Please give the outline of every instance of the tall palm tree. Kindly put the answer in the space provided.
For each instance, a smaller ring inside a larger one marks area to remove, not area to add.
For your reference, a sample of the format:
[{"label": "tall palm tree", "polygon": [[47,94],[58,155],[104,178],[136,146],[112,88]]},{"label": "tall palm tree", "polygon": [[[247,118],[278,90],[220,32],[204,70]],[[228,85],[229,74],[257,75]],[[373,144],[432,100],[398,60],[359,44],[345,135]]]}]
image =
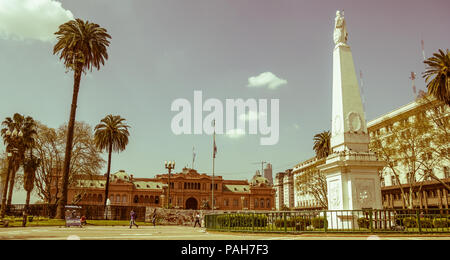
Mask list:
[{"label": "tall palm tree", "polygon": [[316,156],[319,159],[327,157],[330,154],[331,150],[330,142],[331,136],[330,131],[325,131],[323,132],[315,135],[314,138],[314,144],[313,149],[315,150]]},{"label": "tall palm tree", "polygon": [[11,204],[16,173],[24,161],[25,153],[33,147],[35,143],[36,127],[36,123],[32,117],[26,117],[17,113],[12,117],[8,117],[1,123],[4,127],[1,132],[6,148],[6,152],[11,154],[8,160],[8,165],[2,200],[2,204],[1,217],[4,217],[5,211]]},{"label": "tall palm tree", "polygon": [[[445,103],[450,106],[450,53],[448,48],[444,54],[443,50],[439,49],[439,53],[434,53],[433,56],[424,61],[427,66],[426,70],[422,75],[427,83],[428,93],[431,94],[439,100]],[[430,78],[435,77],[432,79]]]},{"label": "tall palm tree", "polygon": [[107,30],[94,23],[86,22],[80,19],[76,19],[67,22],[59,26],[59,30],[55,33],[58,40],[53,49],[53,54],[61,53],[59,58],[64,61],[66,69],[74,71],[74,83],[72,100],[66,145],[63,172],[62,196],[58,206],[57,218],[62,218],[64,215],[64,208],[67,202],[67,198],[70,166],[73,138],[77,104],[78,95],[82,73],[97,67],[97,71],[103,65],[108,58],[107,48],[110,44],[109,40],[111,36],[107,34]]},{"label": "tall palm tree", "polygon": [[114,116],[112,115],[108,115],[102,119],[100,124],[98,124],[95,128],[94,140],[98,149],[108,151],[108,155],[107,178],[105,188],[105,195],[104,206],[108,198],[109,188],[109,183],[111,164],[111,156],[113,151],[118,152],[125,150],[126,146],[128,143],[129,132],[128,131],[129,126],[124,122],[127,119],[122,118],[118,115]]}]

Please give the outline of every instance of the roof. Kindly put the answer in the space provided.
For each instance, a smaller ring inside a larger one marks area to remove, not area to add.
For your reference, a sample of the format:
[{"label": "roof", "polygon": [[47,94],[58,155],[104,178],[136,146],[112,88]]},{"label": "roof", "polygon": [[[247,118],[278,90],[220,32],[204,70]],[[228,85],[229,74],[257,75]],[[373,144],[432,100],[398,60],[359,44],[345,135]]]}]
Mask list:
[{"label": "roof", "polygon": [[76,187],[93,188],[105,188],[105,186],[106,180],[78,180],[77,183]]},{"label": "roof", "polygon": [[224,190],[225,191],[227,191],[237,193],[248,193],[250,192],[250,188],[249,185],[233,185],[225,184],[224,186],[223,184]]},{"label": "roof", "polygon": [[142,190],[149,189],[163,189],[164,186],[168,186],[167,185],[159,182],[149,181],[134,181],[133,183],[136,189]]}]

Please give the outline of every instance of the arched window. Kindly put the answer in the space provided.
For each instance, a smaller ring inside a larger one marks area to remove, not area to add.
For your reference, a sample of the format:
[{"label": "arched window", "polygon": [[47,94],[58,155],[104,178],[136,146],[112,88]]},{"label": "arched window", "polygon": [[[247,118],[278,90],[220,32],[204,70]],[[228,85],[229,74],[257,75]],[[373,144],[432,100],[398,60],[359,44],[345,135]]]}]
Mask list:
[{"label": "arched window", "polygon": [[254,207],[257,208],[258,208],[258,199],[255,199],[254,202]]},{"label": "arched window", "polygon": [[127,197],[128,196],[124,195],[122,197],[122,201],[125,205],[127,202]]},{"label": "arched window", "polygon": [[264,199],[260,199],[260,207],[263,208],[264,208],[265,204]]},{"label": "arched window", "polygon": [[139,198],[139,203],[143,203],[144,202],[144,198],[142,194]]},{"label": "arched window", "polygon": [[149,202],[149,196],[146,195],[144,198],[144,203],[148,204]]},{"label": "arched window", "polygon": [[268,199],[266,200],[267,204],[266,202],[267,208],[271,209],[270,208],[271,206],[270,199]]},{"label": "arched window", "polygon": [[149,200],[150,204],[156,203],[155,202],[155,200],[154,196],[150,196],[150,202]]},{"label": "arched window", "polygon": [[159,196],[155,196],[155,204],[159,204]]},{"label": "arched window", "polygon": [[138,197],[139,196],[135,195],[133,201],[134,203],[138,203],[139,201]]},{"label": "arched window", "polygon": [[98,202],[103,202],[103,198],[101,194],[99,194],[98,197]]}]

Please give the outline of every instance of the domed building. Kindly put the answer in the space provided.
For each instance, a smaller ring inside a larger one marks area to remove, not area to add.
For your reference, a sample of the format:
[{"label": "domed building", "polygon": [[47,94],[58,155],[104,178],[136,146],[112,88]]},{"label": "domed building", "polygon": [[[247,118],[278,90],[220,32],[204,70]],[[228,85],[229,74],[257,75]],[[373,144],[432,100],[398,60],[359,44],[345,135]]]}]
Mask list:
[{"label": "domed building", "polygon": [[[195,169],[183,168],[181,172],[170,174],[170,192],[168,174],[159,174],[152,178],[135,178],[131,173],[121,170],[110,175],[109,195],[110,205],[115,206],[131,206],[166,207],[169,202],[172,208],[185,209],[206,209],[211,208],[212,192],[212,176],[202,173],[198,173]],[[275,206],[275,191],[267,179],[257,173],[250,181],[244,180],[226,180],[219,176],[214,176],[214,200],[215,209],[222,210],[272,210]],[[77,182],[69,188],[68,201],[75,202],[80,205],[103,205],[105,190],[106,176],[79,176]]]}]

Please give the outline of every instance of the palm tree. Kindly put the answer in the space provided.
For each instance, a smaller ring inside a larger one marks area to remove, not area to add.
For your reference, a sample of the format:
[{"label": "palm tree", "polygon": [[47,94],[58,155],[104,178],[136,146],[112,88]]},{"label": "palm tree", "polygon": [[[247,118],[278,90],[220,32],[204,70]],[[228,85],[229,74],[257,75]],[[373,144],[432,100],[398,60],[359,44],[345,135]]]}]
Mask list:
[{"label": "palm tree", "polygon": [[105,188],[105,199],[104,204],[106,207],[106,202],[108,198],[109,188],[109,183],[111,164],[111,156],[113,151],[118,152],[125,150],[126,146],[128,143],[129,132],[128,131],[129,126],[125,123],[125,119],[120,117],[119,115],[114,116],[112,115],[108,115],[102,119],[100,124],[98,124],[95,128],[94,140],[98,149],[103,150],[108,150],[108,155],[107,178]]},{"label": "palm tree", "polygon": [[[422,75],[427,83],[428,93],[433,95],[437,99],[445,103],[450,106],[450,53],[447,48],[446,53],[439,48],[439,53],[434,53],[433,56],[424,61],[427,66],[426,70]],[[432,79],[430,78],[435,77]]]},{"label": "palm tree", "polygon": [[323,132],[315,135],[314,138],[314,144],[313,149],[315,150],[316,156],[319,159],[327,157],[330,153],[331,151],[330,142],[331,136],[330,131],[325,131]]},{"label": "palm tree", "polygon": [[23,226],[27,225],[26,224],[26,220],[27,216],[29,213],[29,207],[31,191],[33,190],[34,186],[35,179],[35,175],[36,171],[39,166],[40,162],[40,160],[32,155],[32,151],[30,148],[30,158],[25,159],[25,161],[23,165],[24,171],[24,188],[27,193],[25,208],[25,212],[23,220]]},{"label": "palm tree", "polygon": [[11,156],[8,160],[8,164],[2,200],[2,204],[1,217],[3,218],[7,208],[9,208],[11,204],[16,173],[24,161],[26,151],[32,148],[35,143],[36,127],[36,123],[32,117],[26,117],[17,113],[12,118],[8,117],[1,123],[4,127],[1,132],[6,148],[6,152],[11,154]]},{"label": "palm tree", "polygon": [[108,58],[107,48],[111,37],[105,29],[94,23],[86,22],[80,19],[76,19],[67,22],[59,26],[59,30],[55,33],[58,40],[53,49],[53,54],[61,53],[59,58],[64,61],[66,69],[74,71],[74,82],[73,93],[67,137],[63,173],[62,197],[58,205],[57,219],[64,217],[64,208],[67,202],[67,198],[70,166],[73,138],[78,95],[82,73],[97,67],[97,71],[103,65]]}]

